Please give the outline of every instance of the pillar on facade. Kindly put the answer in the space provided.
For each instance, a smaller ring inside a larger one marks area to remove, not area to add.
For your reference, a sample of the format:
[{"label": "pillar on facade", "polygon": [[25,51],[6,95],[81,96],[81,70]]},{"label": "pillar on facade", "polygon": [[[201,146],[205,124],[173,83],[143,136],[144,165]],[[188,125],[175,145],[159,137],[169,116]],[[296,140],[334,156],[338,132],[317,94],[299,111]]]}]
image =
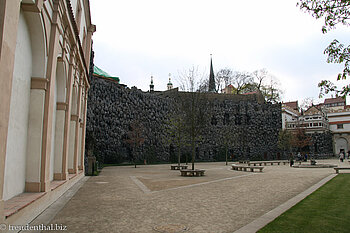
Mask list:
[{"label": "pillar on facade", "polygon": [[85,51],[85,60],[87,64],[86,63],[87,67],[87,70],[89,70],[90,63],[91,49],[92,43],[91,45],[92,37],[93,34],[96,30],[96,26],[92,24],[88,29],[87,37],[86,42],[87,40]]},{"label": "pillar on facade", "polygon": [[81,135],[81,130],[80,123],[82,122],[81,115],[81,109],[82,103],[81,105],[82,100],[83,82],[83,78],[82,76],[80,77],[78,93],[77,108],[77,120],[75,126],[75,130],[74,157],[74,164],[73,162],[74,169],[74,173],[77,174],[79,169],[78,167],[79,165],[79,161],[80,157],[79,152],[81,148],[81,139],[80,141]]},{"label": "pillar on facade", "polygon": [[68,178],[68,163],[69,159],[70,135],[71,115],[72,107],[72,95],[74,79],[74,65],[73,65],[75,50],[72,50],[70,56],[68,72],[68,78],[67,89],[65,118],[64,125],[64,135],[63,148],[63,152],[61,176],[62,180],[67,180]]},{"label": "pillar on facade", "polygon": [[67,110],[67,104],[64,102],[57,102],[56,107],[56,114],[55,135],[55,141],[54,170],[54,180],[65,180],[64,174],[63,171],[63,165],[62,160],[63,162],[64,144],[65,120],[65,113]]},{"label": "pillar on facade", "polygon": [[42,152],[41,157],[41,168],[40,177],[41,191],[45,192],[50,190],[50,161],[53,148],[52,147],[52,139],[54,127],[55,126],[53,122],[54,117],[54,111],[56,107],[55,96],[56,74],[57,66],[57,62],[59,43],[59,31],[57,23],[59,19],[58,14],[58,5],[59,3],[55,1],[54,4],[53,20],[51,26],[49,45],[49,52],[48,56],[46,74],[46,78],[48,82],[45,98],[44,116],[43,129]]},{"label": "pillar on facade", "polygon": [[41,192],[41,185],[42,155],[42,147],[43,135],[44,119],[45,95],[47,88],[47,79],[43,78],[37,78],[33,77],[31,80],[30,103],[29,111],[28,128],[27,156],[26,167],[26,179],[25,190],[28,192]]},{"label": "pillar on facade", "polygon": [[82,120],[83,120],[82,125],[82,135],[81,142],[82,140],[81,147],[81,168],[79,169],[83,170],[86,168],[84,168],[85,154],[85,147],[86,129],[86,122],[87,104],[87,100],[88,96],[87,94],[88,88],[86,85],[85,94],[83,96],[84,101],[83,104]]},{"label": "pillar on facade", "polygon": [[[76,165],[75,161],[75,157],[76,139],[75,141],[76,135],[76,127],[78,124],[79,118],[77,105],[78,105],[77,101],[79,92],[78,87],[75,80],[72,89],[71,107],[71,113],[69,127],[69,141],[68,162],[68,174],[72,174],[76,173],[77,168],[76,170],[75,164]],[[76,76],[73,78],[76,79]]]},{"label": "pillar on facade", "polygon": [[65,67],[64,56],[63,56],[58,59],[58,62],[56,76],[56,107],[55,111],[56,111],[55,117],[54,144],[54,163],[53,180],[64,180],[62,169],[63,169],[63,165],[62,161],[63,161],[65,129],[65,119],[67,108],[66,98],[67,96],[66,90],[67,84],[67,76]]}]

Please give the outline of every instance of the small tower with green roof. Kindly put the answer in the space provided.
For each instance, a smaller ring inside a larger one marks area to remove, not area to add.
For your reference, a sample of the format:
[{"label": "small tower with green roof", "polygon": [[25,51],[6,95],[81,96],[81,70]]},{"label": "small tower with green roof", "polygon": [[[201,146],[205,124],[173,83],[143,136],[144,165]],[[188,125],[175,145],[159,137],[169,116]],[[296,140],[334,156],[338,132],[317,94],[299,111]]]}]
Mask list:
[{"label": "small tower with green roof", "polygon": [[171,75],[169,72],[169,81],[167,85],[167,90],[169,90],[173,88],[173,84],[171,82]]}]

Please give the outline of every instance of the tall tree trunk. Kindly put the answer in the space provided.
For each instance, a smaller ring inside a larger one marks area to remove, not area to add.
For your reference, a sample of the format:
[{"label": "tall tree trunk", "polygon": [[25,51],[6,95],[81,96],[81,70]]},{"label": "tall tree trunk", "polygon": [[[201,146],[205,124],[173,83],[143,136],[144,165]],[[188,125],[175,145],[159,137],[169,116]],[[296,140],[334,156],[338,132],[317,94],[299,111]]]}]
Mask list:
[{"label": "tall tree trunk", "polygon": [[192,140],[192,170],[194,170],[194,166],[195,156],[195,142],[193,137]]}]

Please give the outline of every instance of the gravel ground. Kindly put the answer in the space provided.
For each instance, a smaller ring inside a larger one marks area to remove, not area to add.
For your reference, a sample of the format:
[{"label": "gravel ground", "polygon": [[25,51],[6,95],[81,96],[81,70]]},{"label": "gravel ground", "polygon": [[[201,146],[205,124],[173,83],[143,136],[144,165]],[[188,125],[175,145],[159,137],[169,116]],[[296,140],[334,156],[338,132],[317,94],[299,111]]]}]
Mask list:
[{"label": "gravel ground", "polygon": [[[233,232],[300,193],[334,172],[334,168],[292,168],[287,165],[281,165],[265,166],[263,172],[247,172],[230,170],[230,166],[226,166],[222,163],[198,163],[195,168],[206,169],[205,176],[201,177],[181,177],[179,171],[170,170],[170,165],[152,165],[140,166],[136,169],[132,167],[105,167],[98,177],[91,177],[76,194],[56,216],[51,223],[67,226],[68,232],[143,232],[216,232]],[[336,160],[318,160],[319,163],[341,164]],[[349,166],[349,162],[344,162],[340,166]]]}]

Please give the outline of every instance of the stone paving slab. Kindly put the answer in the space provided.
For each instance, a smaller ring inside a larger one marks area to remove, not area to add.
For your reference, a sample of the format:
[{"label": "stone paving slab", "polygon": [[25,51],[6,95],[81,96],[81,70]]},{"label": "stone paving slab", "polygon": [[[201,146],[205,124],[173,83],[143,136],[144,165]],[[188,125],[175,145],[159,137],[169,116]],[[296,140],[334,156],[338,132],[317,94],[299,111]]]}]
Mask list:
[{"label": "stone paving slab", "polygon": [[[330,175],[335,173],[333,168],[292,168],[287,165],[271,166],[265,166],[263,173],[257,173],[230,170],[230,165],[224,167],[224,163],[201,163],[196,165],[197,168],[206,170],[204,177],[181,177],[179,171],[170,170],[170,165],[148,165],[137,168],[129,167],[105,167],[99,176],[89,178],[80,189],[50,223],[55,224],[61,224],[67,226],[68,232],[160,232],[156,229],[169,229],[162,232],[233,232],[250,223],[289,200]],[[317,161],[341,165],[337,160]],[[340,166],[350,166],[347,162]],[[181,231],[175,231],[177,225]]]}]

